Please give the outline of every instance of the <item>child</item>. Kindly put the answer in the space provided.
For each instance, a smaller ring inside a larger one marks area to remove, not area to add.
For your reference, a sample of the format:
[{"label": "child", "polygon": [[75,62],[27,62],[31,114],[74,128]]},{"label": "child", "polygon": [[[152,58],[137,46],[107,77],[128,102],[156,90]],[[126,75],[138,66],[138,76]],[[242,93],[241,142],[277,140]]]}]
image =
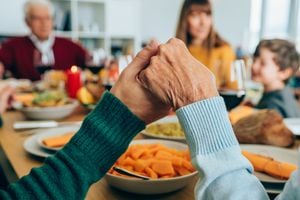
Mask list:
[{"label": "child", "polygon": [[300,62],[300,58],[298,53],[295,47],[295,45],[285,40],[277,39],[271,40],[262,40],[258,45],[255,51],[254,56],[254,62],[252,68],[252,77],[254,81],[261,82],[264,87],[264,93],[260,101],[255,108],[263,109],[265,108],[270,109],[274,109],[278,111],[284,118],[300,117],[300,111],[299,106],[296,100],[295,100],[293,91],[287,86],[288,81],[294,74],[298,70]]}]

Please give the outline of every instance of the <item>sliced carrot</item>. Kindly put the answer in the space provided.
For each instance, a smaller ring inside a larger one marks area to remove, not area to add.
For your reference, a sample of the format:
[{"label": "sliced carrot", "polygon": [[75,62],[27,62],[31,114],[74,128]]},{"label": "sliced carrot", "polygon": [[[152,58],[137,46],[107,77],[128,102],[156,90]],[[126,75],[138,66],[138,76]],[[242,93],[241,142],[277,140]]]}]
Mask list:
[{"label": "sliced carrot", "polygon": [[160,150],[155,154],[155,158],[163,160],[171,160],[173,156],[172,154],[164,150]]},{"label": "sliced carrot", "polygon": [[124,160],[121,164],[120,162],[120,165],[124,166],[128,165],[133,166],[135,162],[131,157],[128,157],[125,159]]},{"label": "sliced carrot", "polygon": [[149,177],[153,179],[157,179],[158,177],[158,176],[150,167],[146,167],[145,170],[145,171]]},{"label": "sliced carrot", "polygon": [[133,169],[137,172],[143,172],[146,166],[143,162],[144,161],[138,160],[136,161],[135,162],[133,166]]},{"label": "sliced carrot", "polygon": [[[190,156],[188,150],[178,150],[170,148],[160,144],[144,144],[142,145],[138,144],[130,146],[127,150],[117,161],[115,165],[123,168],[128,170],[142,175],[151,177],[152,179],[163,178],[171,178],[171,177],[184,175],[193,172],[195,170],[190,161]],[[119,175],[115,171],[111,169],[110,172],[111,173]]]},{"label": "sliced carrot", "polygon": [[175,173],[174,169],[171,162],[169,161],[160,160],[156,160],[155,162],[154,160],[151,166],[151,167],[155,173],[156,172],[159,176],[171,175],[174,175]]},{"label": "sliced carrot", "polygon": [[183,164],[183,158],[179,157],[174,157],[176,156],[172,157],[171,161],[174,167],[177,166],[177,167],[181,167]]},{"label": "sliced carrot", "polygon": [[174,167],[175,171],[181,176],[186,175],[191,173],[192,172],[188,170],[184,167]]},{"label": "sliced carrot", "polygon": [[193,171],[195,171],[194,167],[192,166],[191,162],[187,161],[188,160],[183,160],[183,167],[184,167],[188,170],[192,172]]}]

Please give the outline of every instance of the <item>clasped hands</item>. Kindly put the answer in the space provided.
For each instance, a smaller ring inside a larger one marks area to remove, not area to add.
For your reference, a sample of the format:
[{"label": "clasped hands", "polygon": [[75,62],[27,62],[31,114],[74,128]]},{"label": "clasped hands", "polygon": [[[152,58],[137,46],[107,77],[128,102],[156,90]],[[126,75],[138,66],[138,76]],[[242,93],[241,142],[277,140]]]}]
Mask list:
[{"label": "clasped hands", "polygon": [[167,43],[163,44],[153,41],[142,50],[138,54],[123,72],[117,82],[110,91],[118,98],[137,116],[147,124],[167,115],[171,109],[177,110],[183,106],[202,100],[210,98],[218,95],[217,89],[214,76],[207,68],[193,57],[185,45],[181,40],[172,38]]}]

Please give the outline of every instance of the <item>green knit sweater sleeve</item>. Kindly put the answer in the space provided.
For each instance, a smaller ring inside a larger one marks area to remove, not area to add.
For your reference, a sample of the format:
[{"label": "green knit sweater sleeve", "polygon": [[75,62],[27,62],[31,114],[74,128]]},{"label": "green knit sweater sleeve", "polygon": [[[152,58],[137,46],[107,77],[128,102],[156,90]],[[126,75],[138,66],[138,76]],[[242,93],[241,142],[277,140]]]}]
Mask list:
[{"label": "green knit sweater sleeve", "polygon": [[145,128],[145,123],[137,117],[120,101],[110,93],[106,92],[96,107],[85,119],[80,129],[68,144],[61,150],[57,152],[54,156],[47,158],[41,167],[32,169],[29,175],[23,177],[17,182],[12,184],[5,190],[0,190],[0,199],[68,199],[84,199],[88,190],[90,185],[101,179],[119,157],[127,148],[130,142],[136,134]]}]

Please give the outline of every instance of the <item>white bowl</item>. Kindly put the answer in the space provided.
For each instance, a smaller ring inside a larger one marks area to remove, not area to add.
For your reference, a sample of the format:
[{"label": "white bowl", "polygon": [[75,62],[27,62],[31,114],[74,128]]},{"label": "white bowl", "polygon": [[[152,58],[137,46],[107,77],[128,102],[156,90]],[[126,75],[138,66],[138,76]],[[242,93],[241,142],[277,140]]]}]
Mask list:
[{"label": "white bowl", "polygon": [[[114,175],[107,173],[105,177],[106,181],[112,186],[121,190],[133,193],[149,195],[150,194],[159,194],[166,193],[178,190],[186,186],[196,175],[197,171],[194,172],[187,175],[171,178],[151,180],[144,180],[132,178],[127,178]],[[180,150],[187,149],[188,147],[187,145],[179,142],[163,140],[145,139],[135,140],[130,144],[146,144],[159,143],[168,147]]]},{"label": "white bowl", "polygon": [[50,120],[61,119],[66,117],[70,115],[76,108],[79,105],[77,100],[71,100],[71,103],[64,105],[52,107],[24,107],[19,110],[29,119],[42,120]]}]

